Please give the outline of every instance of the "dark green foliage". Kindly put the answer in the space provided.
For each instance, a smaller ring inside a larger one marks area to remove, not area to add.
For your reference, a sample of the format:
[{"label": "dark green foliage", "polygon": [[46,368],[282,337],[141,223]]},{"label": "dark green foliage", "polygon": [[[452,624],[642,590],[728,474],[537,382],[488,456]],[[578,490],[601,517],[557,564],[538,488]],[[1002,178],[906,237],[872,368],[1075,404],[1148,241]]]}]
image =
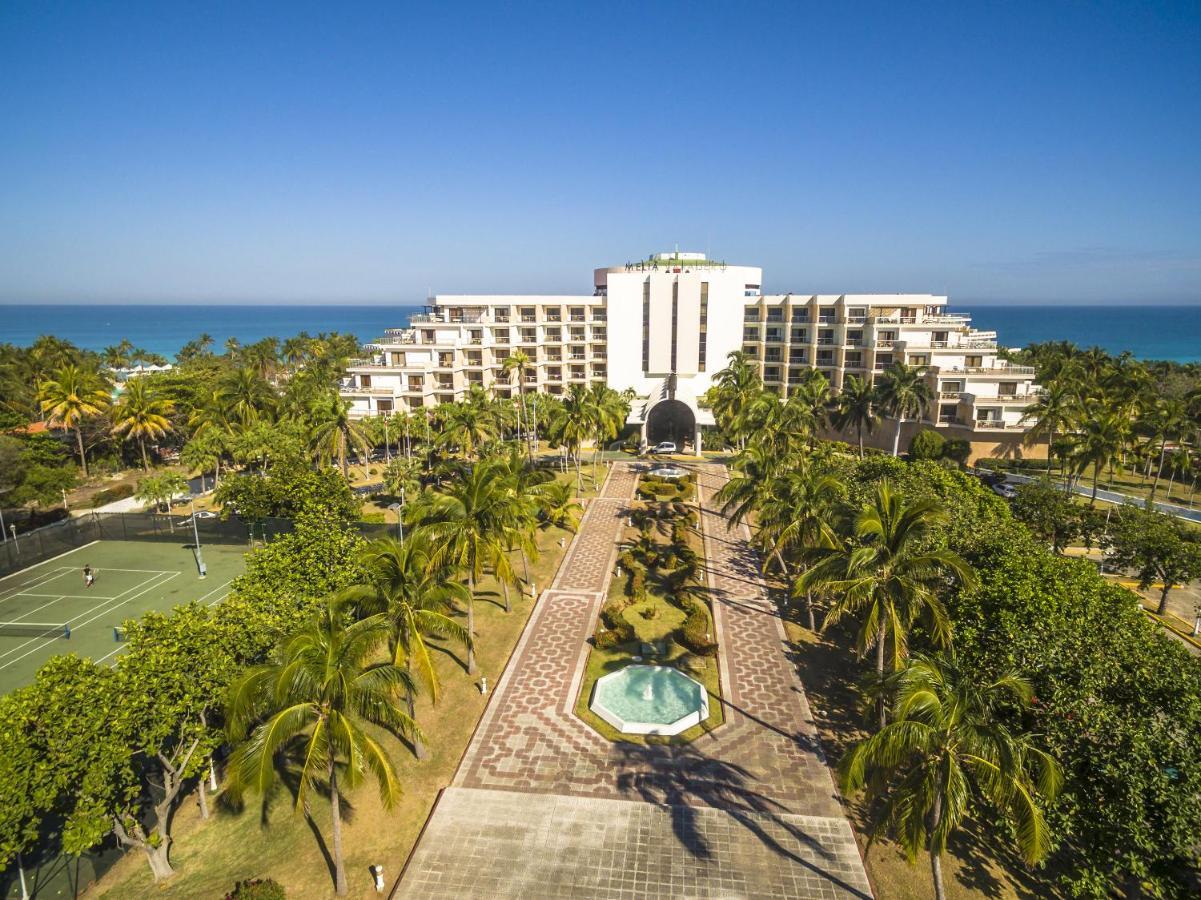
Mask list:
[{"label": "dark green foliage", "polygon": [[239,517],[246,520],[258,520],[271,517],[294,518],[319,510],[336,520],[349,521],[358,517],[361,505],[344,478],[333,468],[315,469],[305,461],[286,461],[264,475],[245,474],[226,477],[217,490],[214,499],[227,510],[235,509]]},{"label": "dark green foliage", "polygon": [[134,485],[122,483],[100,491],[92,497],[91,504],[93,508],[99,507],[115,501],[125,499],[133,496],[135,489]]},{"label": "dark green foliage", "polygon": [[286,893],[284,889],[277,881],[269,879],[250,879],[237,882],[233,890],[226,894],[225,900],[286,900]]},{"label": "dark green foliage", "polygon": [[658,478],[650,475],[641,476],[638,487],[638,495],[642,498],[649,501],[659,501],[665,503],[689,500],[694,496],[695,488],[695,477],[689,474],[677,479]]},{"label": "dark green foliage", "polygon": [[1015,517],[1029,527],[1036,536],[1050,545],[1057,552],[1085,533],[1089,520],[1089,509],[1076,502],[1061,489],[1044,479],[1019,486],[1012,505],[1012,510]]},{"label": "dark green foliage", "polygon": [[942,435],[931,429],[924,429],[917,432],[912,439],[909,448],[909,457],[913,460],[936,460],[943,456],[945,448],[946,440]]},{"label": "dark green foliage", "polygon": [[960,465],[966,465],[968,459],[971,453],[971,444],[967,439],[957,438],[946,439],[942,453],[943,458],[952,460]]},{"label": "dark green foliage", "polygon": [[1109,529],[1109,560],[1117,567],[1135,572],[1142,588],[1146,589],[1156,582],[1162,584],[1158,613],[1165,614],[1168,595],[1172,588],[1201,577],[1201,545],[1196,538],[1196,532],[1185,528],[1178,520],[1158,512],[1125,505],[1113,516]]},{"label": "dark green foliage", "polygon": [[677,642],[697,655],[715,655],[719,647],[713,637],[710,614],[704,604],[692,599],[677,600],[678,605],[687,612],[687,616],[678,633]]}]

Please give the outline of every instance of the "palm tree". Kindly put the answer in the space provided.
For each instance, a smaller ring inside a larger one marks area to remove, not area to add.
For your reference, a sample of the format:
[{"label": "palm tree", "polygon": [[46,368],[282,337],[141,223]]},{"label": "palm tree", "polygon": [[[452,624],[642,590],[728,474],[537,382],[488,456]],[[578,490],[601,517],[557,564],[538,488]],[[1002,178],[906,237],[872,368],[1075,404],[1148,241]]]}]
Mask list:
[{"label": "palm tree", "polygon": [[147,438],[157,440],[173,430],[169,416],[174,410],[174,401],[160,395],[153,385],[144,378],[136,377],[128,380],[122,393],[112,412],[114,424],[112,432],[116,434],[124,434],[126,439],[137,439],[144,471],[149,471],[149,463],[145,443]]},{"label": "palm tree", "polygon": [[[447,483],[440,492],[429,492],[415,505],[414,521],[428,528],[439,541],[437,562],[463,567],[467,571],[469,592],[467,604],[468,632],[474,638],[474,597],[477,583],[489,563],[495,567],[498,582],[512,577],[511,569],[506,572],[507,552],[511,539],[512,508],[517,495],[505,473],[505,461],[498,459],[486,459],[471,467],[463,476]],[[474,674],[476,670],[474,647],[468,646],[468,672]]]},{"label": "palm tree", "polygon": [[583,441],[593,434],[588,393],[586,388],[579,384],[572,384],[563,399],[552,426],[554,436],[567,450],[574,462],[576,471],[576,487],[577,497],[582,491],[581,449]]},{"label": "palm tree", "polygon": [[487,413],[486,406],[474,398],[470,397],[462,401],[443,404],[437,408],[443,424],[440,440],[441,445],[452,448],[457,447],[467,459],[478,456],[480,446],[486,443],[494,437],[491,418]]},{"label": "palm tree", "polygon": [[308,815],[310,792],[328,790],[332,816],[332,846],[337,894],[347,893],[341,829],[342,790],[356,788],[368,770],[377,781],[384,806],[391,808],[398,800],[402,789],[388,754],[363,726],[370,722],[411,737],[422,735],[415,721],[396,705],[397,694],[416,690],[409,672],[391,660],[373,662],[393,631],[384,615],[372,616],[347,625],[344,605],[332,599],[310,622],[282,641],[270,662],[250,669],[233,685],[227,709],[228,735],[236,745],[229,762],[231,796],[238,797],[248,789],[266,795],[275,787],[282,756],[296,760],[296,808]]},{"label": "palm tree", "polygon": [[515,377],[517,381],[519,428],[526,433],[527,450],[532,461],[533,449],[529,430],[524,427],[522,414],[523,406],[525,372],[530,366],[531,359],[522,349],[516,349],[509,356],[505,358],[502,365],[504,371],[511,374],[511,378]]},{"label": "palm tree", "polygon": [[84,476],[89,476],[81,428],[81,424],[84,419],[102,414],[110,406],[110,395],[106,381],[98,373],[84,369],[77,365],[69,364],[55,371],[52,377],[41,382],[39,393],[40,405],[51,426],[72,429],[75,434],[77,447]]},{"label": "palm tree", "polygon": [[157,511],[164,504],[169,512],[169,502],[175,496],[188,490],[187,480],[177,472],[165,472],[160,474],[149,476],[140,480],[137,485],[135,498],[146,503],[154,503]]},{"label": "palm tree", "polygon": [[878,824],[891,826],[912,864],[923,849],[929,852],[935,899],[944,900],[941,859],[952,833],[961,826],[981,799],[1011,822],[1019,849],[1028,865],[1044,859],[1050,849],[1050,835],[1040,803],[1052,802],[1062,785],[1058,763],[1034,744],[1030,735],[1013,733],[997,713],[1004,706],[1028,706],[1032,696],[1029,683],[1011,672],[986,685],[976,684],[947,656],[917,656],[886,682],[895,714],[894,721],[851,748],[838,764],[839,780],[844,792],[855,793],[866,788],[871,798],[884,803]]},{"label": "palm tree", "polygon": [[244,428],[253,425],[261,419],[270,417],[276,402],[276,395],[269,385],[254,367],[243,367],[230,372],[220,383],[221,406],[227,421],[236,422]]},{"label": "palm tree", "polygon": [[311,448],[318,459],[337,461],[344,478],[349,479],[349,450],[356,448],[365,453],[369,443],[362,427],[350,415],[350,404],[335,392],[328,392],[317,398],[310,405],[308,411],[311,427]]},{"label": "palm tree", "polygon": [[629,412],[628,404],[620,393],[602,381],[595,381],[589,386],[586,399],[590,423],[593,429],[595,441],[593,483],[599,483],[599,459],[605,445],[619,434]]},{"label": "palm tree", "polygon": [[1146,417],[1154,437],[1158,438],[1160,448],[1156,473],[1150,493],[1150,500],[1153,504],[1162,473],[1169,440],[1180,438],[1189,427],[1189,418],[1187,408],[1183,400],[1173,398],[1158,401]]},{"label": "palm tree", "polygon": [[925,377],[925,366],[911,366],[898,362],[885,371],[881,377],[878,389],[879,401],[884,411],[890,416],[896,419],[893,450],[893,457],[899,456],[899,443],[902,424],[908,418],[919,418],[932,398],[932,391]]},{"label": "palm tree", "polygon": [[747,434],[737,428],[736,420],[739,413],[749,405],[750,401],[762,391],[762,383],[756,361],[743,351],[737,350],[727,354],[727,367],[716,374],[713,411],[723,432],[738,440],[740,449],[745,448]]},{"label": "palm tree", "polygon": [[1118,414],[1112,413],[1097,405],[1083,414],[1074,439],[1072,453],[1074,474],[1077,478],[1093,465],[1092,490],[1089,505],[1095,505],[1101,471],[1107,465],[1112,466],[1126,446],[1130,425],[1129,420]]},{"label": "palm tree", "polygon": [[[850,615],[862,615],[855,648],[861,657],[875,647],[877,680],[882,680],[889,655],[894,669],[900,668],[907,654],[908,634],[913,624],[921,619],[936,646],[949,645],[951,622],[937,590],[952,576],[965,586],[974,584],[975,576],[967,561],[946,549],[926,549],[925,544],[934,527],[947,521],[947,511],[932,498],[906,502],[887,479],[879,483],[873,499],[843,524],[843,541],[829,549],[817,548],[812,554],[815,563],[797,580],[797,592],[821,590],[834,597],[822,628],[827,627]],[[886,723],[885,697],[877,701],[880,727]]]},{"label": "palm tree", "polygon": [[864,457],[864,433],[871,434],[879,423],[877,408],[878,398],[876,388],[868,379],[855,375],[848,375],[836,400],[834,423],[839,430],[855,429],[857,436],[859,459]]},{"label": "palm tree", "polygon": [[213,488],[219,484],[221,459],[227,451],[227,436],[225,432],[210,428],[202,431],[196,431],[191,439],[181,449],[180,460],[194,474],[199,474],[203,480],[203,475],[211,469],[214,473]]},{"label": "palm tree", "polygon": [[1023,409],[1021,423],[1032,422],[1031,426],[1024,439],[1030,443],[1045,436],[1047,443],[1047,472],[1049,477],[1054,456],[1053,449],[1056,435],[1065,433],[1071,428],[1076,419],[1078,406],[1075,396],[1064,384],[1055,379],[1043,385],[1035,401]]},{"label": "palm tree", "polygon": [[[421,681],[437,703],[439,682],[426,641],[427,635],[449,639],[468,649],[472,643],[470,634],[449,615],[470,599],[465,585],[458,581],[451,567],[437,561],[436,548],[427,529],[412,530],[403,544],[389,538],[373,542],[364,559],[366,579],[342,592],[343,599],[353,603],[360,614],[368,616],[382,614],[391,626],[390,646],[393,663]],[[408,694],[408,716],[415,718],[415,694]],[[413,750],[419,758],[425,756],[423,743],[417,739]]]}]

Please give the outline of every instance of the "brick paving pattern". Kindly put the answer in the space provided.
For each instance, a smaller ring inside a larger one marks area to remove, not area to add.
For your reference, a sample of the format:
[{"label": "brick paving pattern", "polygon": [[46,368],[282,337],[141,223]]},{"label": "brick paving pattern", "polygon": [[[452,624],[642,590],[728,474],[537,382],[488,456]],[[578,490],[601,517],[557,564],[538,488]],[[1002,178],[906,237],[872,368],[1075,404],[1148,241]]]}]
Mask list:
[{"label": "brick paving pattern", "polygon": [[[572,713],[597,616],[614,567],[623,518],[638,481],[634,467],[618,463],[589,507],[551,589],[544,592],[457,773],[452,791],[478,798],[499,790],[498,804],[540,804],[544,810],[572,798],[609,802],[638,801],[678,810],[672,816],[713,823],[732,821],[763,846],[773,846],[771,876],[790,888],[778,896],[836,896],[800,886],[823,881],[766,834],[773,829],[799,833],[829,857],[852,860],[855,877],[830,876],[821,884],[867,886],[858,852],[823,759],[804,691],[785,653],[783,625],[765,593],[745,525],[731,529],[709,500],[726,478],[724,467],[696,466],[709,582],[721,655],[725,724],[690,744],[674,747],[610,744]],[[402,888],[416,884],[438,841],[426,834],[412,860]],[[693,896],[745,896],[744,890],[717,880],[707,889],[689,887],[684,893]],[[811,834],[795,821],[826,822],[829,829]],[[441,803],[429,829],[449,827]],[[694,872],[699,884],[715,871],[708,862]],[[595,886],[602,896],[621,896],[614,886]],[[745,892],[766,895],[746,881]],[[647,881],[643,895],[660,893]],[[498,896],[515,896],[502,888]],[[659,871],[650,865],[647,878]]]}]

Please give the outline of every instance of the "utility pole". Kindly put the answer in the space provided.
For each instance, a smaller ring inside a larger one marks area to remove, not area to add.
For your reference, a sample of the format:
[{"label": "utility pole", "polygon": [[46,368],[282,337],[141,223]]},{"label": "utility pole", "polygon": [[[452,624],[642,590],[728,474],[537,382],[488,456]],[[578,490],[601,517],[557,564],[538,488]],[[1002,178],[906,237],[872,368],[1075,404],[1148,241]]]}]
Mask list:
[{"label": "utility pole", "polygon": [[198,531],[198,527],[195,507],[194,502],[194,497],[191,498],[191,507],[192,513],[191,518],[193,527],[195,543],[196,560],[199,572],[200,579],[206,578],[207,572],[205,564],[203,560],[202,553]]}]

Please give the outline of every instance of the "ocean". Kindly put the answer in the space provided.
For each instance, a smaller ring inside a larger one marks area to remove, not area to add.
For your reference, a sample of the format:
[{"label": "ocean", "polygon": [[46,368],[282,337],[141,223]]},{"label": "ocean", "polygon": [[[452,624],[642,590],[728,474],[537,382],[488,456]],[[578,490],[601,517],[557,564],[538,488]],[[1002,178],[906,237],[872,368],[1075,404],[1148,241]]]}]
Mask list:
[{"label": "ocean", "polygon": [[[165,305],[96,305],[92,306],[0,305],[0,342],[26,346],[41,334],[53,334],[86,349],[100,350],[126,337],[137,346],[171,359],[182,345],[205,331],[214,337],[217,349],[232,335],[245,345],[268,336],[286,338],[304,330],[314,334],[323,331],[351,332],[364,342],[380,337],[386,328],[404,327],[420,305],[373,306],[311,305],[283,306]],[[1035,341],[1069,340],[1082,347],[1099,346],[1114,354],[1129,350],[1136,358],[1201,362],[1201,306],[1058,306],[953,304],[952,311],[971,313],[975,327],[997,331],[1001,346],[1019,347]]]}]

